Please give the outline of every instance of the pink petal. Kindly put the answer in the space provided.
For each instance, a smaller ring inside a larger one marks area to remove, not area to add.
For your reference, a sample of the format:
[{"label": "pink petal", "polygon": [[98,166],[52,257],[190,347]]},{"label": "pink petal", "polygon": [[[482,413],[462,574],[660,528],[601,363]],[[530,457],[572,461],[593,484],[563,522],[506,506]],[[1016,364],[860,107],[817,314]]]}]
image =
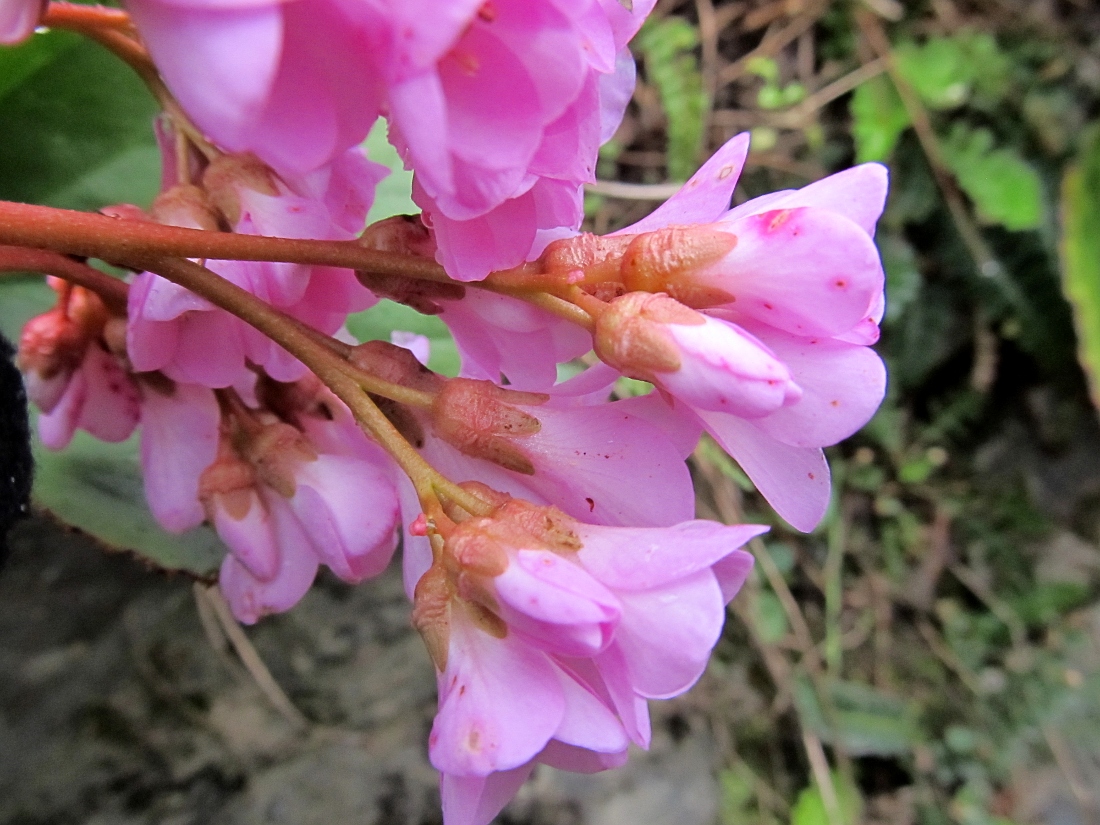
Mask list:
[{"label": "pink petal", "polygon": [[513,634],[499,640],[480,630],[460,613],[461,607],[457,602],[451,624],[451,635],[447,669],[439,675],[440,705],[429,739],[429,752],[432,764],[440,771],[449,774],[485,776],[495,771],[507,770],[524,765],[540,752],[561,722],[566,707],[563,692],[554,669],[545,655],[533,650]]},{"label": "pink petal", "polygon": [[689,519],[694,513],[694,496],[689,473],[677,446],[651,425],[610,403],[593,407],[558,410],[543,407],[530,409],[542,422],[541,432],[522,440],[521,446],[535,464],[536,473],[525,482],[575,519],[604,524],[621,525],[665,526]]},{"label": "pink petal", "polygon": [[651,738],[651,724],[646,700],[635,692],[626,658],[620,646],[614,643],[593,660],[603,683],[622,722],[632,741],[640,747],[648,749]]},{"label": "pink petal", "polygon": [[621,650],[626,662],[632,686],[639,695],[649,698],[668,698],[686,691],[701,675],[721,632],[725,614],[725,601],[714,575],[707,569],[664,588],[619,594],[624,604],[623,616],[613,644]]},{"label": "pink petal", "polygon": [[[595,752],[612,755],[624,753],[629,743],[629,739],[622,723],[607,705],[564,671],[558,672],[564,694],[566,706],[562,722],[551,741],[583,749],[587,753]],[[545,761],[545,749],[539,761]]]},{"label": "pink petal", "polygon": [[396,547],[397,495],[388,473],[356,458],[321,453],[316,460],[301,464],[295,478],[297,488],[290,505],[321,558],[340,577],[353,583],[381,574],[388,564]]},{"label": "pink petal", "polygon": [[[396,136],[400,144],[399,151],[408,166],[414,168],[426,200],[429,192],[454,194],[455,190],[454,170],[446,142],[438,138],[441,133],[445,134],[448,127],[447,103],[442,83],[435,71],[427,71],[390,86],[388,90],[388,104],[390,111],[391,143]],[[414,198],[419,206],[427,208],[421,200],[416,198],[414,188]]]},{"label": "pink petal", "polygon": [[276,75],[283,41],[283,7],[278,2],[242,8],[204,10],[166,4],[157,0],[129,0],[127,6],[165,81],[183,107],[203,131],[230,150],[244,150],[249,128],[262,112]]},{"label": "pink petal", "polygon": [[492,587],[500,606],[500,615],[510,627],[532,639],[539,648],[563,656],[591,656],[603,649],[609,641],[620,612],[616,597],[580,567],[554,553],[538,550],[519,550],[504,573],[492,579]]},{"label": "pink petal", "polygon": [[244,624],[254,624],[263,616],[288,610],[300,601],[312,584],[318,566],[315,558],[309,552],[285,554],[277,578],[265,582],[255,578],[248,571],[232,554],[226,556],[220,569],[219,583],[235,617]]},{"label": "pink petal", "polygon": [[38,418],[39,436],[44,446],[52,450],[61,450],[69,444],[77,427],[88,393],[88,380],[83,370],[78,369],[72,376],[56,404],[48,413],[40,414]]},{"label": "pink petal", "polygon": [[685,408],[683,404],[670,405],[657,393],[652,392],[645,395],[621,400],[616,402],[618,409],[637,417],[656,427],[670,440],[684,460],[691,455],[697,445],[702,432],[702,426],[698,418],[690,412],[684,413]]},{"label": "pink petal", "polygon": [[87,390],[77,425],[102,441],[113,443],[124,441],[132,434],[140,416],[140,401],[137,389],[129,375],[124,371],[116,358],[94,342],[87,348],[84,360],[78,370],[86,376]]},{"label": "pink petal", "polygon": [[592,774],[623,766],[628,760],[628,750],[624,747],[622,751],[607,753],[597,752],[565,743],[555,739],[550,741],[538,758],[539,762],[558,769],[577,773]]},{"label": "pink petal", "polygon": [[870,348],[824,338],[800,338],[761,328],[756,330],[763,339],[790,368],[804,395],[798,402],[754,421],[759,430],[784,443],[797,447],[820,447],[832,445],[855,433],[875,414],[885,394],[887,377],[885,367],[880,357]]},{"label": "pink petal", "polygon": [[143,385],[141,429],[141,460],[146,499],[157,521],[167,530],[178,533],[200,524],[206,518],[198,497],[200,475],[216,458],[220,414],[213,391],[196,385],[175,384],[170,396],[163,394],[159,386]]},{"label": "pink petal", "polygon": [[700,280],[734,296],[726,306],[736,313],[737,319],[750,318],[792,333],[807,336],[844,334],[860,323],[883,288],[884,276],[876,247],[866,233],[850,220],[828,210],[798,208],[761,213],[720,225],[724,230],[736,235],[739,243],[721,262],[699,276]]},{"label": "pink petal", "polygon": [[510,770],[493,772],[487,776],[462,776],[445,773],[441,775],[441,798],[445,825],[488,825],[513,797],[532,772],[534,765],[533,761]]},{"label": "pink petal", "polygon": [[884,209],[889,183],[889,173],[887,167],[877,163],[867,163],[836,173],[788,194],[780,200],[769,204],[768,209],[807,207],[826,209],[847,217],[862,228],[868,235],[873,237],[876,224]]},{"label": "pink petal", "polygon": [[731,554],[715,563],[711,568],[718,582],[724,601],[727,603],[735,597],[745,582],[752,569],[754,562],[753,556],[746,552],[739,552]]},{"label": "pink petal", "polygon": [[525,260],[534,241],[538,220],[534,195],[529,191],[506,200],[479,217],[466,220],[454,220],[446,216],[422,190],[418,193],[418,184],[414,177],[413,200],[429,215],[432,229],[438,245],[437,259],[452,278],[463,281],[481,280],[490,272],[516,266]]},{"label": "pink petal", "polygon": [[794,447],[780,442],[763,432],[751,422],[729,415],[719,413],[699,412],[707,430],[738,463],[778,514],[796,528],[805,532],[811,532],[825,514],[831,492],[829,468],[821,448]]},{"label": "pink petal", "polygon": [[34,30],[43,11],[44,3],[39,0],[0,0],[0,44],[11,45],[21,42],[33,34]]},{"label": "pink petal", "polygon": [[256,492],[252,491],[250,495],[250,506],[241,519],[233,518],[222,506],[215,505],[213,525],[219,536],[230,550],[235,560],[246,570],[250,577],[258,582],[271,582],[280,572],[281,560],[276,540],[272,532],[272,521],[269,511]]},{"label": "pink petal", "polygon": [[666,390],[692,407],[728,413],[747,418],[766,416],[798,398],[801,392],[785,365],[758,340],[735,325],[708,317],[705,323],[697,325],[669,324],[664,326],[679,348],[682,365],[677,370],[657,373],[656,379]]},{"label": "pink petal", "polygon": [[629,49],[623,48],[616,57],[614,71],[607,74],[601,74],[598,80],[598,90],[600,105],[600,145],[604,144],[613,137],[623,119],[627,107],[633,96],[636,83],[636,62]]},{"label": "pink petal", "polygon": [[750,138],[747,132],[728,140],[684,185],[680,191],[644,219],[614,234],[635,234],[652,231],[672,225],[676,225],[713,222],[722,216],[729,208],[734,188],[741,173],[748,153]]},{"label": "pink petal", "polygon": [[574,528],[584,544],[577,557],[593,577],[617,593],[646,591],[669,585],[705,570],[730,555],[748,555],[737,549],[751,539],[766,532],[768,527],[760,525],[722,525],[712,521],[694,520],[666,528],[615,528],[581,524]]}]

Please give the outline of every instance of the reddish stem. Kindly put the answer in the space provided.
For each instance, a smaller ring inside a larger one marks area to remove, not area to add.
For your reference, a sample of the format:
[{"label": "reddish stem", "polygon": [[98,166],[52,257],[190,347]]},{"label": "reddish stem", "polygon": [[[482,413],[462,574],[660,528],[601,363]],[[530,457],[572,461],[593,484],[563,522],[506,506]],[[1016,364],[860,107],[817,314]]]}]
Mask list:
[{"label": "reddish stem", "polygon": [[115,264],[136,265],[150,257],[174,257],[222,260],[271,261],[340,267],[425,280],[451,282],[442,267],[430,260],[364,248],[354,241],[303,240],[190,229],[41,206],[0,201],[0,243],[60,251],[64,253],[98,258]]},{"label": "reddish stem", "polygon": [[133,31],[133,25],[129,16],[124,10],[64,2],[51,2],[41,22],[42,25],[49,27],[83,30],[91,28],[107,28],[129,32]]},{"label": "reddish stem", "polygon": [[128,286],[120,280],[54,251],[0,245],[0,272],[34,272],[55,276],[93,291],[115,312],[125,315],[127,304]]}]

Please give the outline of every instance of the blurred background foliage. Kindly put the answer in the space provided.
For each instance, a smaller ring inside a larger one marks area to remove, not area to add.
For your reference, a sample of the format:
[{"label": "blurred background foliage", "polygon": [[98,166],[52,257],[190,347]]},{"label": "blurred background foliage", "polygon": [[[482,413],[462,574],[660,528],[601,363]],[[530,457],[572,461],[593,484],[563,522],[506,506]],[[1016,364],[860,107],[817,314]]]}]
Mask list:
[{"label": "blurred background foliage", "polygon": [[[602,155],[600,177],[635,184],[597,189],[588,202],[591,222],[599,232],[636,220],[667,194],[666,181],[684,180],[714,148],[739,131],[752,131],[753,150],[735,200],[800,185],[857,162],[883,162],[891,169],[891,196],[877,236],[888,275],[887,308],[879,350],[890,366],[891,386],[884,408],[860,435],[832,451],[835,503],[825,523],[810,537],[777,528],[753,549],[760,562],[706,685],[725,700],[693,705],[727,746],[721,773],[723,823],[990,825],[1100,822],[1100,440],[1096,412],[1100,341],[1100,8],[1095,3],[970,0],[819,2],[812,0],[662,0],[636,42],[642,78],[627,120]],[[703,444],[695,455],[701,514],[726,520],[770,518],[743,475],[716,448]]]},{"label": "blurred background foliage", "polygon": [[[712,150],[739,131],[752,131],[754,148],[735,200],[801,185],[859,161],[889,165],[893,191],[877,237],[888,274],[888,303],[880,348],[892,380],[886,404],[861,434],[831,452],[836,495],[827,521],[810,537],[779,524],[731,460],[705,441],[693,457],[702,517],[773,522],[776,529],[751,547],[760,561],[706,678],[673,712],[705,727],[720,745],[721,823],[988,825],[1100,822],[1100,437],[1095,406],[1100,400],[1100,8],[1086,0],[662,0],[634,43],[641,78],[625,122],[601,154],[598,183],[588,194],[589,228],[603,233],[639,219],[692,173]],[[155,107],[123,65],[77,37],[52,32],[0,55],[0,197],[89,210],[123,200],[147,205],[158,188],[159,162],[149,126]],[[207,536],[182,547],[169,543],[140,516],[113,518],[137,497],[135,445],[105,448],[86,438],[64,459],[41,453],[37,500],[76,523],[87,517],[109,522],[85,530],[129,529],[107,540],[157,560],[162,566],[204,572],[217,562]],[[458,358],[441,325],[387,303],[348,323],[359,338],[385,337],[396,325],[432,336],[438,370],[454,373]],[[50,300],[40,283],[8,279],[0,296],[0,324],[9,335]],[[381,189],[372,218],[409,210],[406,178],[401,172]],[[375,158],[393,164],[380,132],[368,142]],[[85,470],[109,459],[113,483]]]}]

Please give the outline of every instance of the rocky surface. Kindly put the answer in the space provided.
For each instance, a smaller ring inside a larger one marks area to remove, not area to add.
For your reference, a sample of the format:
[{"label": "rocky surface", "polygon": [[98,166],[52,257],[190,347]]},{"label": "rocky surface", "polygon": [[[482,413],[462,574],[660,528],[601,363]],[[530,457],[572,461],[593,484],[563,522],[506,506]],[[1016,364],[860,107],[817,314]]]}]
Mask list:
[{"label": "rocky surface", "polygon": [[[0,576],[0,824],[86,823],[90,825],[332,825],[416,825],[440,822],[436,776],[426,760],[426,740],[435,704],[434,672],[410,623],[398,571],[356,588],[326,578],[290,613],[269,619],[247,633],[281,687],[309,721],[304,732],[277,711],[236,657],[204,632],[190,580],[153,573],[126,556],[106,554],[88,540],[38,518],[18,526],[11,536],[12,554]],[[505,813],[505,821],[538,825],[645,823],[649,825],[709,825],[717,819],[716,749],[690,696],[679,702],[662,703],[655,717],[655,747],[622,769],[589,778],[542,769]]]}]

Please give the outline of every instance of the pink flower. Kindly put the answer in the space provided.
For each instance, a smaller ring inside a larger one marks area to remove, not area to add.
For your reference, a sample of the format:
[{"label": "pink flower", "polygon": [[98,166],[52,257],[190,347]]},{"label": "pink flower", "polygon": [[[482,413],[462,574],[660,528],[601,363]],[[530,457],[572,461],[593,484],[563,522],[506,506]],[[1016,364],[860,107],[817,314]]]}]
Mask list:
[{"label": "pink flower", "polygon": [[[613,301],[597,334],[597,351],[616,367],[659,384],[675,400],[683,415],[695,416],[742,467],[779,514],[801,530],[812,530],[824,513],[830,492],[828,468],[821,449],[854,433],[874,414],[885,392],[886,373],[880,358],[867,346],[876,340],[883,307],[883,270],[871,235],[886,198],[886,168],[872,163],[842,172],[799,190],[765,195],[731,210],[727,206],[748,149],[747,136],[739,136],[720,149],[672,199],[641,221],[605,239],[580,238],[547,250],[547,265],[599,272],[592,277],[617,279],[628,292],[666,293],[670,299],[628,295]],[[627,310],[636,305],[662,317],[646,324]]]},{"label": "pink flower", "polygon": [[384,463],[378,447],[355,455],[321,452],[299,430],[286,423],[272,423],[249,435],[242,454],[224,440],[217,460],[203,471],[199,494],[208,518],[231,551],[222,568],[222,584],[235,614],[242,622],[253,623],[265,614],[290,609],[310,587],[319,563],[327,564],[339,578],[355,583],[382,573],[396,548],[397,498],[389,466]]},{"label": "pink flower", "polygon": [[613,134],[634,86],[633,63],[624,47],[654,4],[651,0],[634,2],[632,11],[606,0],[572,3],[514,0],[421,0],[416,3],[372,0],[352,4],[329,0],[130,0],[127,5],[168,85],[200,128],[230,152],[252,152],[286,177],[322,169],[363,139],[380,112],[389,118],[391,139],[415,173],[415,198],[439,238],[440,260],[459,280],[481,279],[491,270],[514,266],[541,250],[550,233],[575,230],[582,216],[581,183],[592,179],[598,147]]},{"label": "pink flower", "polygon": [[[153,205],[153,217],[167,224],[217,231],[220,218],[229,221],[239,233],[348,240],[355,236],[364,220],[381,167],[367,161],[359,150],[350,150],[330,166],[297,179],[292,187],[250,156],[225,156],[213,162],[204,172],[201,186],[177,186],[164,192]],[[265,336],[201,298],[153,273],[139,273],[132,286],[129,299],[128,353],[137,371],[161,370],[175,381],[218,387],[234,386],[250,376],[246,361],[264,368],[269,375],[280,381],[295,381],[306,375],[305,367]],[[350,311],[365,309],[375,300],[357,281],[352,270],[278,263],[209,260],[206,265],[231,282],[328,335],[339,330]],[[217,348],[208,347],[211,340],[220,341]]]},{"label": "pink flower", "polygon": [[201,524],[206,515],[199,499],[202,473],[216,460],[219,437],[220,411],[213,391],[205,387],[176,383],[157,375],[146,375],[139,378],[141,394],[141,460],[146,499],[155,518],[168,532],[179,533]]},{"label": "pink flower", "polygon": [[588,773],[623,763],[629,740],[648,746],[649,726],[645,698],[674,696],[688,689],[700,675],[722,628],[725,602],[739,589],[751,567],[752,557],[736,548],[767,528],[688,522],[669,528],[606,528],[576,522],[556,511],[515,500],[505,502],[491,517],[462,520],[446,537],[442,559],[417,583],[414,619],[436,661],[440,706],[428,744],[432,763],[440,770],[447,825],[484,825],[500,810],[537,761]]},{"label": "pink flower", "polygon": [[0,45],[13,45],[22,41],[31,36],[45,9],[46,4],[45,0],[0,0]]},{"label": "pink flower", "polygon": [[52,310],[29,321],[24,328],[19,345],[18,363],[25,376],[28,396],[40,409],[39,433],[45,447],[56,450],[64,448],[71,440],[76,429],[83,429],[102,441],[119,442],[128,438],[136,426],[139,415],[139,395],[119,358],[121,319],[109,317],[107,308],[95,293],[51,279],[50,283],[59,293],[59,304]]},{"label": "pink flower", "polygon": [[232,152],[252,152],[284,175],[298,175],[323,167],[351,147],[361,142],[380,113],[383,95],[375,38],[369,31],[351,25],[340,3],[323,0],[129,0],[126,4],[165,82],[196,124],[220,146]]}]

